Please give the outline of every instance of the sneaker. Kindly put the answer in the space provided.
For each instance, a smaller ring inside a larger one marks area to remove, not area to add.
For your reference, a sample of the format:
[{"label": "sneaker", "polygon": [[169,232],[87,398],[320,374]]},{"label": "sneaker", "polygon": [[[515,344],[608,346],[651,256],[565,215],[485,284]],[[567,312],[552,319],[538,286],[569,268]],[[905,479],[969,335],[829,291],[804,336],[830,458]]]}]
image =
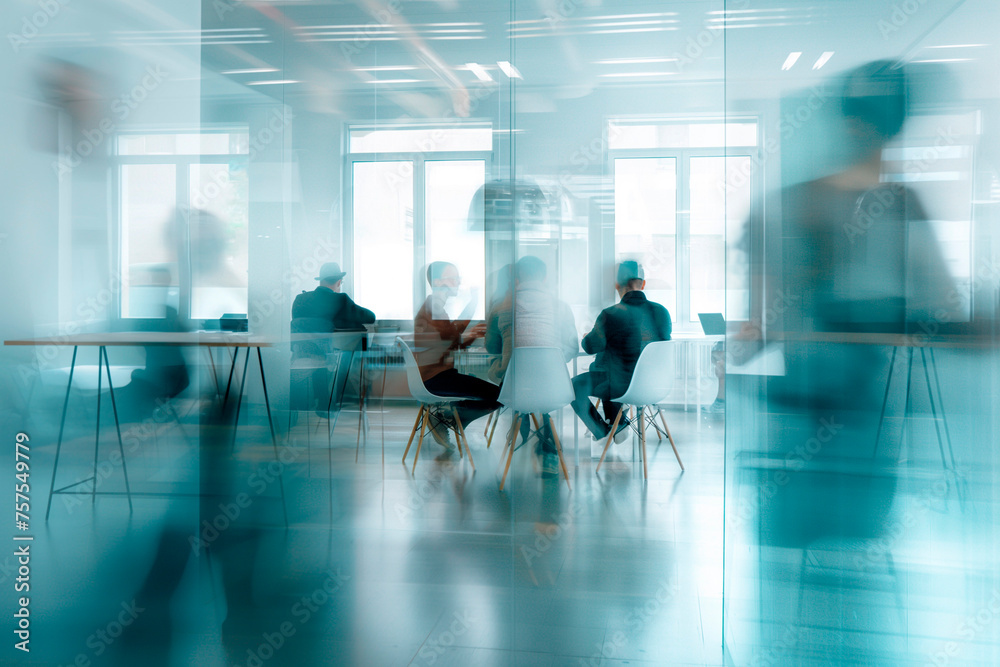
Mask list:
[{"label": "sneaker", "polygon": [[624,417],[620,422],[614,436],[614,441],[619,444],[625,441],[629,434],[628,428],[631,421]]},{"label": "sneaker", "polygon": [[455,452],[455,448],[448,448],[436,455],[435,457],[435,461],[442,462],[446,462],[450,461],[454,458]]},{"label": "sneaker", "polygon": [[602,419],[598,423],[601,429],[600,435],[590,428],[592,435],[594,441],[602,441],[606,440],[611,430],[611,425],[607,422]]},{"label": "sneaker", "polygon": [[543,478],[549,478],[558,477],[560,470],[558,455],[553,453],[545,453],[542,458],[542,470],[541,474]]},{"label": "sneaker", "polygon": [[454,446],[450,439],[449,432],[450,426],[445,420],[437,420],[434,426],[430,431],[430,433],[436,442],[447,450],[452,450]]},{"label": "sneaker", "polygon": [[702,407],[702,411],[707,414],[725,414],[725,400],[716,399],[711,405]]}]

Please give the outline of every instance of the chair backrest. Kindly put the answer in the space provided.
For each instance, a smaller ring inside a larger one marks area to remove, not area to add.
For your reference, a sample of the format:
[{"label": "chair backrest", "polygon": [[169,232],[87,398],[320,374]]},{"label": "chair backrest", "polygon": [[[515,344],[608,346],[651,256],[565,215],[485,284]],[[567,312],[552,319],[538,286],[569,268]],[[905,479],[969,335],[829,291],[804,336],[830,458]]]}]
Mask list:
[{"label": "chair backrest", "polygon": [[573,401],[574,394],[572,385],[561,348],[552,347],[519,347],[514,349],[503,382],[499,398],[499,402],[519,413],[538,413],[545,414],[561,408]]},{"label": "chair backrest", "polygon": [[674,344],[668,341],[659,341],[647,344],[638,360],[627,391],[621,397],[613,399],[615,402],[640,406],[654,405],[661,401],[669,394],[674,382]]},{"label": "chair backrest", "polygon": [[427,390],[420,375],[419,367],[412,351],[407,343],[401,337],[397,337],[396,342],[402,352],[408,388],[412,396],[417,400],[423,403],[428,403],[432,404],[442,402],[441,398],[436,396]]}]

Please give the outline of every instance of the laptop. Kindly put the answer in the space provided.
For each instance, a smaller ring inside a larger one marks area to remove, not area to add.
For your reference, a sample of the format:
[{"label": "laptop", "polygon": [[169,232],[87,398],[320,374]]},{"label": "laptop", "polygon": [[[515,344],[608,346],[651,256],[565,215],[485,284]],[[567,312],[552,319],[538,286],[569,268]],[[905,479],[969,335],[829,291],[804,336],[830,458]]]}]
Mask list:
[{"label": "laptop", "polygon": [[726,335],[726,324],[722,313],[699,313],[698,315],[705,335],[710,336]]}]

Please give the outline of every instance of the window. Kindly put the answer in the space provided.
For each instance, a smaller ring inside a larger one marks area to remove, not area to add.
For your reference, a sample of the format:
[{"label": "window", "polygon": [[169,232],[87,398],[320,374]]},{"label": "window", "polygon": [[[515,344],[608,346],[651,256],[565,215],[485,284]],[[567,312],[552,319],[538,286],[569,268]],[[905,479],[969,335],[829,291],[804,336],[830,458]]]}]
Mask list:
[{"label": "window", "polygon": [[[248,132],[217,132],[199,133],[155,133],[119,135],[117,142],[116,160],[118,170],[120,298],[121,318],[161,318],[165,303],[176,308],[181,319],[216,319],[228,312],[247,313],[248,200],[247,167],[249,148]],[[191,215],[190,211],[205,211],[208,215]]]},{"label": "window", "polygon": [[428,293],[424,269],[432,261],[449,261],[458,267],[462,280],[460,294],[447,305],[452,318],[469,308],[476,319],[485,317],[485,258],[484,231],[474,228],[469,218],[470,204],[485,183],[492,142],[492,130],[490,125],[473,125],[468,127],[404,126],[375,129],[357,126],[348,129],[349,153],[347,157],[351,199],[348,209],[351,217],[350,238],[354,300],[373,310],[380,319],[411,320]]},{"label": "window", "polygon": [[608,124],[608,143],[614,182],[615,226],[615,262],[634,258],[645,266],[648,296],[668,308],[678,331],[698,331],[698,313],[722,312],[731,320],[749,316],[749,284],[734,284],[731,270],[727,286],[726,241],[728,233],[732,246],[751,210],[754,159],[758,150],[756,121],[631,121],[613,120]]}]

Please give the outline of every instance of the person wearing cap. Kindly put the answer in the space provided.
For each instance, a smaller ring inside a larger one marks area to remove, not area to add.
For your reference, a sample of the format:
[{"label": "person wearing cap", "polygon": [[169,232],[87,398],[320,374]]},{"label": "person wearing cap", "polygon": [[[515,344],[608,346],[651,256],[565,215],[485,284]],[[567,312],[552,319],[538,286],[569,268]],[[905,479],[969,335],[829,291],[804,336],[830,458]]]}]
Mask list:
[{"label": "person wearing cap", "polygon": [[343,279],[346,274],[335,261],[324,264],[317,279],[320,283],[314,291],[304,291],[295,298],[292,307],[292,333],[305,333],[364,330],[364,325],[376,322],[375,314],[370,310],[359,306],[347,295],[342,292]]},{"label": "person wearing cap", "polygon": [[[348,295],[342,292],[343,279],[346,274],[335,261],[323,264],[317,278],[319,284],[313,291],[304,291],[294,299],[292,307],[291,334],[314,333],[329,333],[337,331],[364,331],[364,325],[374,323],[376,318],[373,312],[356,304]],[[323,340],[306,340],[292,342],[293,364],[300,360],[325,361],[329,346]],[[315,397],[317,401],[329,391],[329,376],[325,368],[316,368],[312,374]],[[338,382],[341,386],[346,382],[350,355],[343,355]],[[326,410],[316,410],[324,416]]]},{"label": "person wearing cap", "polygon": [[[616,289],[620,296],[620,302],[603,310],[599,316],[592,331],[581,341],[585,353],[597,355],[589,371],[578,375],[573,381],[576,397],[572,404],[575,411],[597,439],[606,438],[621,406],[610,399],[625,394],[642,349],[650,342],[670,340],[672,328],[671,318],[666,308],[648,299],[643,291],[645,287],[644,270],[638,262],[629,260],[621,263],[617,270]],[[591,395],[599,398],[604,411],[603,419],[590,400]],[[624,437],[627,420],[622,419],[615,438]]]}]

